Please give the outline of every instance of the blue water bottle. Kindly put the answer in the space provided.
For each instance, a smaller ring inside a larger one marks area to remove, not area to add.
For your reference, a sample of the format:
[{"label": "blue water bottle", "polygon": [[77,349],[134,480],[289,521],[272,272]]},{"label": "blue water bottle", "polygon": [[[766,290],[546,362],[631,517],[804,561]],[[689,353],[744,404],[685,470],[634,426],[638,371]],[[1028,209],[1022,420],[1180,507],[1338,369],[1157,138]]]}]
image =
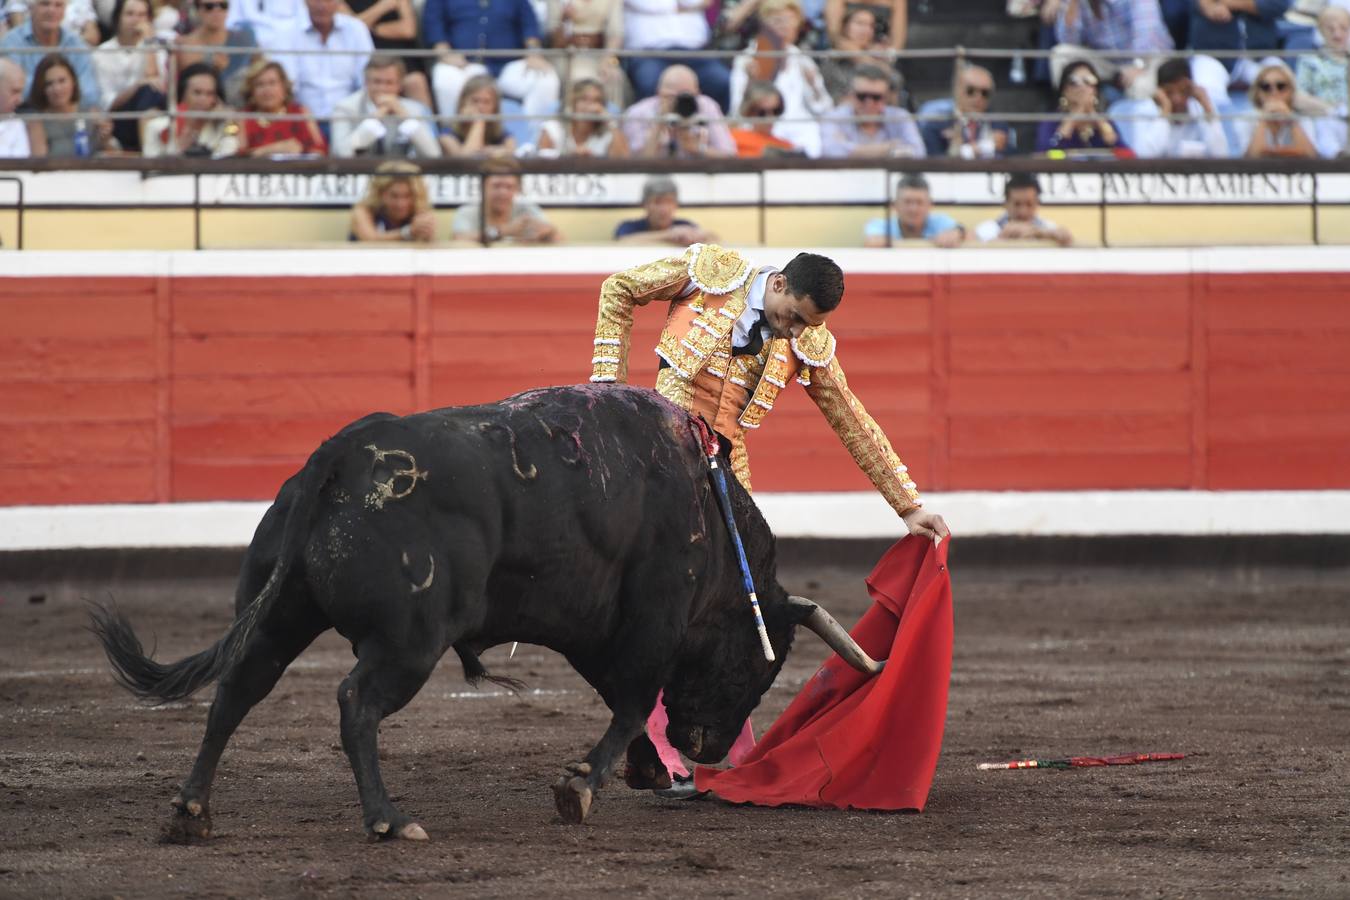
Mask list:
[{"label": "blue water bottle", "polygon": [[73,140],[74,144],[74,152],[77,157],[83,158],[91,156],[91,150],[90,137],[86,120],[84,119],[78,119],[75,124],[75,128]]}]

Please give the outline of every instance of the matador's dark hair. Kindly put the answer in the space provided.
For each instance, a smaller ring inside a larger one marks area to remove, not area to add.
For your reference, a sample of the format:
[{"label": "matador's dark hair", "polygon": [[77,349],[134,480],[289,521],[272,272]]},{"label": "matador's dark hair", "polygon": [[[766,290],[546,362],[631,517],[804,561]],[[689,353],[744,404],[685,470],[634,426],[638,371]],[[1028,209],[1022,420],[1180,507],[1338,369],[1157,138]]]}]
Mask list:
[{"label": "matador's dark hair", "polygon": [[842,271],[837,263],[827,257],[817,254],[802,252],[795,257],[781,270],[787,281],[787,290],[796,297],[809,297],[817,309],[823,312],[833,311],[839,304],[844,292],[844,279]]}]

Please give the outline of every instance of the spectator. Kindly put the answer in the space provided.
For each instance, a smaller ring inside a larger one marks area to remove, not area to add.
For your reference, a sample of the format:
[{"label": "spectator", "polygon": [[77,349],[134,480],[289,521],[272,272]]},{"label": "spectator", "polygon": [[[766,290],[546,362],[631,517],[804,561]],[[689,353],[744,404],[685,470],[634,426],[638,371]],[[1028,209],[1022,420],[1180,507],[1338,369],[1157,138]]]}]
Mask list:
[{"label": "spectator", "polygon": [[26,78],[22,69],[9,58],[0,57],[0,158],[25,158],[31,155],[27,126],[24,121],[13,115],[23,101],[23,91]]},{"label": "spectator", "polygon": [[[239,152],[239,126],[233,119],[211,118],[211,114],[227,113],[220,75],[210,63],[196,62],[183,69],[178,75],[177,94],[179,100],[176,117],[161,115],[149,120],[145,125],[144,152],[145,157],[161,157],[176,153],[184,156],[218,158],[233,156]],[[170,142],[171,128],[176,137]]]},{"label": "spectator", "polygon": [[[30,8],[29,19],[11,30],[0,39],[0,54],[13,49],[44,49],[54,52],[64,50],[85,51],[90,45],[75,32],[63,27],[61,23],[66,11],[66,0],[35,0]],[[89,52],[73,52],[67,62],[76,74],[80,95],[94,102],[101,96]],[[25,93],[32,93],[34,75],[42,60],[46,58],[42,53],[14,53],[14,60],[25,73],[26,81],[24,88]]]},{"label": "spectator", "polygon": [[954,112],[950,119],[932,119],[920,123],[927,154],[931,156],[950,156],[968,159],[987,159],[1002,158],[1008,151],[1011,129],[1005,122],[986,119],[995,87],[992,73],[982,66],[967,65],[960,68],[955,79],[953,97],[948,108]]},{"label": "spectator", "polygon": [[1197,157],[1224,158],[1230,155],[1227,139],[1213,103],[1207,91],[1192,78],[1190,59],[1178,58],[1164,62],[1157,72],[1158,89],[1153,99],[1161,118],[1145,129],[1146,135],[1136,150],[1141,157]]},{"label": "spectator", "polygon": [[925,150],[922,138],[912,116],[907,111],[886,103],[892,89],[892,84],[885,71],[871,67],[861,67],[855,73],[849,98],[827,115],[822,124],[824,156],[834,158],[925,157]]},{"label": "spectator", "polygon": [[738,157],[753,158],[772,156],[805,155],[805,151],[781,136],[778,130],[785,105],[782,96],[771,82],[753,82],[746,88],[744,98],[738,111],[741,121],[736,127],[731,128],[731,133],[736,145]]},{"label": "spectator", "polygon": [[856,0],[825,0],[825,20],[832,45],[837,44],[844,33],[843,25],[849,10],[859,8],[865,9],[872,13],[876,39],[891,50],[903,50],[907,42],[907,0],[890,0],[886,2],[860,2]]},{"label": "spectator", "polygon": [[[275,61],[265,61],[251,67],[244,84],[245,111],[254,114],[243,121],[243,155],[256,157],[307,154],[326,154],[326,142],[307,109],[295,101],[291,85],[283,67]],[[276,115],[290,118],[275,119]]]},{"label": "spectator", "polygon": [[[776,127],[778,134],[813,157],[820,156],[820,127],[815,118],[828,112],[834,105],[823,78],[814,61],[797,47],[796,43],[804,22],[804,16],[799,0],[763,0],[759,4],[760,28],[748,51],[738,55],[733,61],[730,83],[731,108],[740,111],[747,83],[751,81],[768,81],[774,84],[784,103],[784,112]],[[786,51],[786,57],[759,55],[765,52],[777,53]]]},{"label": "spectator", "polygon": [[[1278,24],[1292,4],[1292,0],[1194,0],[1189,29],[1191,45],[1195,50],[1274,50],[1282,46]],[[1229,57],[1222,60],[1241,82],[1246,83],[1244,73],[1250,71],[1252,63]]]},{"label": "spectator", "polygon": [[673,64],[661,73],[657,95],[636,102],[625,111],[622,126],[627,143],[635,156],[650,158],[694,158],[727,157],[735,155],[736,147],[721,111],[713,97],[700,93],[700,79],[690,67]]},{"label": "spectator", "polygon": [[[328,120],[336,103],[363,86],[362,72],[373,50],[373,43],[367,27],[354,17],[338,12],[339,0],[306,0],[308,15],[302,24],[279,38],[287,51],[312,51],[304,53],[277,52],[275,57],[283,66],[293,86],[297,100],[320,120]],[[329,51],[317,55],[314,50]]]},{"label": "spectator", "polygon": [[544,216],[542,209],[519,198],[521,184],[519,175],[514,173],[497,173],[486,175],[483,180],[483,192],[486,199],[486,204],[465,204],[458,209],[453,220],[452,228],[455,239],[485,243],[546,244],[561,243],[562,235]]},{"label": "spectator", "polygon": [[496,84],[491,75],[483,74],[475,76],[465,83],[459,95],[455,120],[439,138],[445,155],[453,157],[511,157],[516,149],[515,139],[505,131],[501,118],[501,98]]},{"label": "spectator", "polygon": [[[82,101],[81,87],[72,64],[63,54],[53,53],[42,58],[34,74],[25,107],[35,113],[68,115],[73,118],[56,120],[28,119],[27,126],[31,155],[35,157],[84,157],[96,155],[107,149],[115,149],[110,123],[100,115],[97,105]],[[78,119],[73,116],[82,112],[87,116]]]},{"label": "spectator", "polygon": [[965,228],[949,215],[933,211],[929,183],[922,174],[912,173],[904,176],[898,186],[894,206],[896,215],[888,218],[875,218],[866,223],[864,233],[866,247],[887,247],[899,240],[917,240],[930,241],[941,248],[956,248],[965,240]]},{"label": "spectator", "polygon": [[605,101],[606,91],[604,84],[598,79],[587,78],[572,82],[566,108],[570,121],[548,120],[542,127],[538,147],[541,154],[550,155],[583,156],[598,158],[623,158],[629,156],[629,148],[622,131],[610,115]]},{"label": "spectator", "polygon": [[1066,65],[1061,72],[1059,87],[1059,107],[1063,117],[1058,121],[1044,121],[1039,124],[1036,148],[1037,152],[1100,150],[1128,151],[1128,147],[1113,124],[1100,111],[1097,75],[1089,61],[1077,60]]},{"label": "spectator", "polygon": [[274,53],[290,49],[286,44],[286,36],[309,26],[309,16],[304,0],[234,0],[227,13],[226,28],[231,31],[247,29],[253,33],[259,47]]},{"label": "spectator", "polygon": [[718,240],[716,235],[701,228],[692,221],[679,217],[677,185],[669,176],[655,176],[644,183],[642,194],[643,217],[622,222],[615,228],[614,239],[620,243],[637,244],[667,244],[683,248],[695,243],[714,242]]},{"label": "spectator", "polygon": [[[149,0],[117,0],[113,15],[114,36],[99,46],[92,59],[99,87],[102,106],[113,112],[139,113],[154,109],[163,109],[166,103],[163,54],[153,49],[154,34]],[[141,149],[138,118],[114,120],[113,133],[124,150],[137,151]]]},{"label": "spectator", "polygon": [[[526,115],[544,115],[553,110],[559,98],[561,82],[551,64],[538,52],[542,45],[540,26],[530,0],[426,0],[422,13],[423,40],[440,54],[432,72],[432,83],[438,109],[443,115],[460,107],[460,96],[470,79],[490,73],[496,81],[502,94],[520,102]],[[528,51],[523,58],[485,57],[475,54],[475,50],[522,50]]]},{"label": "spectator", "polygon": [[426,72],[427,62],[425,57],[406,53],[422,49],[418,36],[418,19],[411,0],[345,0],[344,11],[358,18],[370,31],[375,50],[380,54],[397,58],[404,64],[400,93],[429,109],[433,103],[429,82]]},{"label": "spectator", "polygon": [[579,51],[570,57],[570,65],[566,58],[554,57],[553,63],[561,79],[573,85],[579,80],[594,79],[603,84],[606,102],[623,106],[630,88],[616,53],[624,47],[623,0],[552,0],[548,4],[547,30],[549,46],[557,49],[568,48]]},{"label": "spectator", "polygon": [[[103,39],[100,27],[100,14],[90,0],[67,0],[65,11],[60,21],[61,27],[83,39],[86,46],[95,46]],[[33,10],[31,0],[9,0],[8,4],[0,3],[0,11],[8,18],[10,26],[17,26],[23,22]],[[102,10],[102,15],[111,27],[111,10],[114,0],[99,0],[107,7]],[[4,22],[0,20],[0,35],[5,31]]]},{"label": "spectator", "polygon": [[1347,125],[1347,80],[1350,76],[1347,53],[1350,49],[1350,11],[1342,7],[1328,6],[1319,13],[1317,20],[1322,46],[1319,54],[1299,56],[1295,110],[1319,117],[1312,122],[1315,129],[1314,140],[1320,155],[1329,158],[1339,156],[1345,151],[1350,134]]},{"label": "spectator", "polygon": [[409,157],[441,157],[442,151],[432,124],[430,109],[412,99],[399,96],[405,72],[402,60],[393,56],[374,55],[365,65],[363,89],[345,98],[335,107],[331,129],[331,154],[336,157],[351,157],[361,155]]},{"label": "spectator", "polygon": [[415,164],[404,161],[386,161],[377,167],[363,198],[353,205],[349,241],[374,242],[411,242],[432,243],[436,236],[436,220],[420,170]]},{"label": "spectator", "polygon": [[1062,247],[1068,247],[1072,242],[1072,236],[1067,230],[1046,219],[1040,218],[1040,185],[1035,175],[1018,173],[1010,176],[1005,184],[1005,213],[1000,217],[982,222],[975,230],[975,237],[982,242],[1037,241],[1052,241]]},{"label": "spectator", "polygon": [[892,66],[888,48],[876,39],[875,23],[876,19],[872,10],[865,6],[854,6],[845,13],[839,36],[832,41],[831,50],[850,54],[823,59],[820,65],[827,89],[836,103],[844,102],[851,88],[852,78],[859,67],[870,66],[886,71]]},{"label": "spectator", "polygon": [[[638,98],[645,99],[658,94],[669,70],[679,64],[689,69],[704,93],[718,105],[720,111],[729,109],[729,72],[723,60],[708,58],[689,58],[685,52],[701,50],[709,43],[710,31],[704,8],[705,0],[625,0],[624,32],[626,49],[669,51],[669,55],[662,57],[630,57],[626,62],[628,74]],[[630,143],[635,149],[640,146],[629,133]]]},{"label": "spectator", "polygon": [[[230,5],[229,0],[195,0],[198,26],[177,40],[175,56],[179,72],[196,62],[209,62],[220,74],[226,98],[232,102],[238,103],[242,96],[242,82],[250,64],[261,58],[258,41],[250,26],[245,21],[232,29],[227,23]],[[207,46],[220,46],[255,51],[229,53],[219,52],[208,54],[198,49]],[[250,0],[234,0],[241,5]]]},{"label": "spectator", "polygon": [[[1162,19],[1158,0],[1063,0],[1056,21],[1055,36],[1058,43],[1053,49],[1051,78],[1056,82],[1062,82],[1062,70],[1072,61],[1088,59],[1096,72],[1109,81],[1119,81],[1121,89],[1133,99],[1149,99],[1156,88],[1155,72],[1162,60],[1158,57],[1137,58],[1123,66],[1118,61],[1121,54],[1155,54],[1175,49],[1172,37]],[[1114,54],[1115,60],[1104,54]]]},{"label": "spectator", "polygon": [[1317,27],[1322,40],[1321,51],[1314,55],[1303,55],[1298,57],[1296,82],[1298,90],[1321,101],[1328,110],[1344,116],[1347,108],[1347,79],[1350,73],[1350,11],[1340,7],[1326,6],[1317,17]]},{"label": "spectator", "polygon": [[1249,158],[1276,158],[1280,157],[1315,158],[1318,152],[1313,140],[1314,129],[1311,123],[1296,116],[1293,108],[1294,98],[1294,75],[1283,62],[1270,62],[1259,68],[1250,90],[1250,98],[1257,115],[1244,155]]}]

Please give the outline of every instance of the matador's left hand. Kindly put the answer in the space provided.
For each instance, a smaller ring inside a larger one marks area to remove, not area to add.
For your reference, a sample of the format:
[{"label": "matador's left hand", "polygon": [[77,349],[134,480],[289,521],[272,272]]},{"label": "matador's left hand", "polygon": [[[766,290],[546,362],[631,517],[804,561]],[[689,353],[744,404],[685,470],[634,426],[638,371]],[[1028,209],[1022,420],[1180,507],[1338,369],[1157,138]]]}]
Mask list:
[{"label": "matador's left hand", "polygon": [[938,514],[926,511],[921,507],[915,507],[902,514],[902,518],[905,522],[911,534],[931,539],[937,541],[950,536],[950,532],[943,518]]}]

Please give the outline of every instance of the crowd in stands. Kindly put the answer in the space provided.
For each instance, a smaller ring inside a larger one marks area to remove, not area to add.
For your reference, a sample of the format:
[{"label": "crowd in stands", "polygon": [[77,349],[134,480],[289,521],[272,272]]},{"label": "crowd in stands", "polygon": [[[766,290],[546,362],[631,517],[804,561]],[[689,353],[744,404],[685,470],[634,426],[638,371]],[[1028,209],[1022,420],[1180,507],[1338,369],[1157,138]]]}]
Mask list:
[{"label": "crowd in stands", "polygon": [[[1350,0],[1007,0],[1010,16],[1039,17],[1042,77],[1050,107],[1028,147],[1000,116],[994,68],[958,62],[950,94],[915,107],[901,73],[910,30],[905,0],[120,0],[0,0],[0,156],[78,157],[99,155],[464,157],[557,156],[692,158],[785,156],[859,158],[947,156],[984,159],[1026,154],[1120,157],[1334,157],[1345,153]],[[478,227],[511,228],[518,218],[504,198]],[[1025,81],[1025,63],[1018,59],[1009,77]],[[689,54],[705,49],[725,50],[725,57]]]},{"label": "crowd in stands", "polygon": [[[378,165],[364,196],[352,208],[348,240],[355,242],[399,242],[428,243],[443,241],[487,245],[540,245],[564,243],[564,236],[539,206],[521,199],[522,180],[509,164],[492,164],[481,180],[484,203],[466,203],[456,208],[448,234],[440,234],[420,168],[407,160],[388,160]],[[1012,174],[1004,184],[1004,214],[980,223],[970,232],[948,214],[934,210],[929,183],[922,174],[910,173],[899,181],[893,205],[894,215],[866,222],[860,245],[867,247],[890,247],[906,241],[922,241],[947,250],[970,243],[990,245],[1035,242],[1048,246],[1069,246],[1074,242],[1069,231],[1040,216],[1040,181],[1032,174]],[[677,184],[670,176],[658,175],[647,178],[641,193],[642,216],[618,222],[612,236],[615,243],[684,247],[697,243],[719,241],[718,235],[681,215]]]}]

